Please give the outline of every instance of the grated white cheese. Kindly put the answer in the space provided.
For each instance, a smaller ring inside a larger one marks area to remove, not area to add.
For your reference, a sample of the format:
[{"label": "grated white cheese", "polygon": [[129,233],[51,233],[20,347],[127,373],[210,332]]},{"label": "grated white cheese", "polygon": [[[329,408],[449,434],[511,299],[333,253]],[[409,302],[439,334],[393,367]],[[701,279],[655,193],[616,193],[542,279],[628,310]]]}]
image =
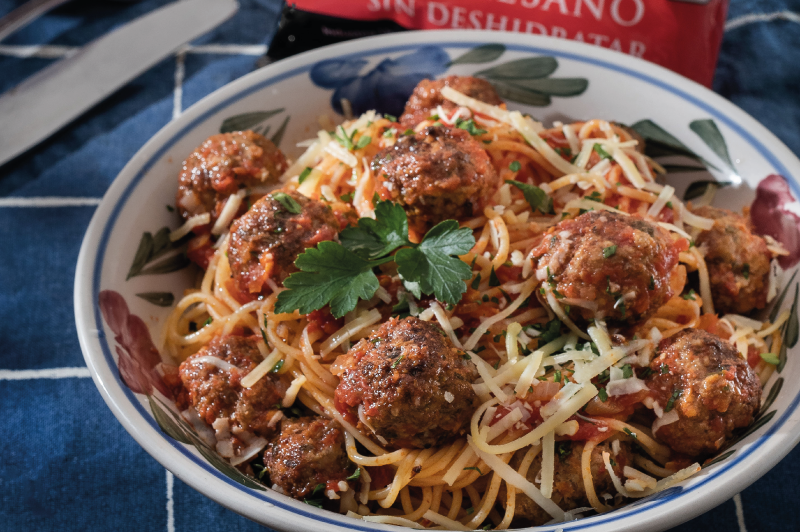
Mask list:
[{"label": "grated white cheese", "polygon": [[187,235],[196,227],[210,223],[210,213],[203,213],[191,217],[180,227],[169,234],[169,240],[173,242],[177,241]]}]

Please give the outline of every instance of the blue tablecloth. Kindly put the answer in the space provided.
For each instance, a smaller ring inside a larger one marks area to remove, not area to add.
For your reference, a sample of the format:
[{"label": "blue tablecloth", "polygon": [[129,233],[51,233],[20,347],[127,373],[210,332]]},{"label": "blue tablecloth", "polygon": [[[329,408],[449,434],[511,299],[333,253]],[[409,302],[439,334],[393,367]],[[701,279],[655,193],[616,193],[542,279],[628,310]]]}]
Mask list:
[{"label": "blue tablecloth", "polygon": [[[0,410],[8,422],[0,432],[0,530],[228,530],[260,530],[259,526],[214,503],[176,479],[137,445],[106,408],[86,370],[75,331],[72,301],[74,271],[81,239],[97,203],[122,167],[146,141],[179,112],[216,89],[254,69],[275,28],[280,8],[280,0],[242,0],[238,15],[196,41],[184,56],[164,60],[44,143],[0,169],[0,247],[5,250],[0,265]],[[756,117],[800,156],[800,0],[732,0],[714,89]],[[149,0],[133,3],[79,0],[57,9],[0,43],[0,93],[74,48],[167,1]],[[800,447],[738,496],[675,530],[732,531],[800,530],[796,506],[800,493]],[[50,207],[24,198],[88,198],[76,206],[60,200]],[[23,0],[0,0],[0,16],[21,4]],[[17,127],[0,117],[0,127]]]}]

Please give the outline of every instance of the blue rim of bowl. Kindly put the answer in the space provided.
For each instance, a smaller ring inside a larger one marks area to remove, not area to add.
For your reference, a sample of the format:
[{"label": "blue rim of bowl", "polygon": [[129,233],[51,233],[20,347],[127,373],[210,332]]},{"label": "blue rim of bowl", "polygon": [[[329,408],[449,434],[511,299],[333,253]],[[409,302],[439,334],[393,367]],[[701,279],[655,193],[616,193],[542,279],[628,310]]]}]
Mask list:
[{"label": "blue rim of bowl", "polygon": [[[109,238],[118,216],[133,191],[141,180],[161,157],[190,131],[214,114],[234,103],[277,82],[310,71],[315,63],[310,63],[263,80],[243,89],[202,113],[178,131],[155,152],[141,167],[120,196],[107,220],[98,245],[92,277],[92,302],[96,329],[103,332],[104,326],[98,302],[103,261]],[[545,47],[505,43],[506,49],[535,54],[545,54],[598,66],[639,79],[672,93],[707,112],[724,123],[752,146],[785,178],[796,194],[800,188],[795,178],[770,150],[738,123],[711,105],[677,87],[642,72],[601,59]],[[715,479],[754,452],[787,421],[800,403],[800,393],[797,394],[781,416],[751,445],[738,453],[733,460],[718,464],[706,478],[674,495],[641,502],[632,507],[628,505],[614,511],[580,520],[551,525],[558,529],[576,530],[612,522],[629,517],[683,497]],[[290,512],[322,522],[342,526],[341,516],[337,514],[338,519],[332,519],[313,511],[306,511],[285,502],[284,497],[272,497],[269,491],[263,492],[247,488],[226,476],[182,444],[165,436],[173,448],[218,479],[253,496]],[[489,39],[481,41],[416,41],[412,43],[371,49],[337,56],[344,58],[357,58],[398,52],[433,44],[447,48],[471,48],[488,43]],[[117,384],[143,419],[157,432],[161,431],[154,419],[129,388],[123,383],[118,372],[112,372]],[[98,339],[109,368],[116,367],[106,336],[102,333]],[[345,525],[352,530],[374,531],[376,527],[367,527],[357,524],[359,520],[351,519]]]}]

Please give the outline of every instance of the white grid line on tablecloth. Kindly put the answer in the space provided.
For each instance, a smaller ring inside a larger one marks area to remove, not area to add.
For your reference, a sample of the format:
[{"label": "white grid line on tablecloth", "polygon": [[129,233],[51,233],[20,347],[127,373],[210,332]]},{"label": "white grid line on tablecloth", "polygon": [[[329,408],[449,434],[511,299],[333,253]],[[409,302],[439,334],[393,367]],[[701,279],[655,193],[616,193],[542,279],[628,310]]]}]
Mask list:
[{"label": "white grid line on tablecloth", "polygon": [[166,504],[167,518],[167,532],[175,532],[174,499],[173,493],[174,491],[174,475],[168,470],[166,470],[166,494],[167,500]]},{"label": "white grid line on tablecloth", "polygon": [[177,119],[180,115],[182,111],[183,83],[185,75],[185,62],[186,52],[182,50],[176,53],[175,62],[174,84],[173,99],[173,107],[172,120]]},{"label": "white grid line on tablecloth", "polygon": [[101,202],[101,198],[83,197],[6,197],[0,199],[0,207],[23,208],[72,207],[97,206]]},{"label": "white grid line on tablecloth", "polygon": [[[53,59],[67,56],[78,51],[80,47],[53,45],[0,45],[0,56],[7,56],[21,58],[40,58]],[[235,55],[241,55],[260,56],[267,52],[267,46],[262,44],[207,44],[205,45],[186,45],[180,48],[176,53],[184,52],[190,54]]]},{"label": "white grid line on tablecloth", "polygon": [[60,368],[50,368],[34,370],[0,370],[0,381],[32,380],[35,379],[52,379],[75,378],[89,378],[91,375],[88,367],[64,367]]},{"label": "white grid line on tablecloth", "polygon": [[771,22],[777,20],[783,20],[798,23],[800,23],[800,14],[790,11],[779,11],[781,12],[763,13],[752,13],[741,16],[726,22],[725,27],[725,32],[730,31],[749,24],[760,22]]},{"label": "white grid line on tablecloth", "polygon": [[733,497],[733,501],[735,506],[735,511],[739,528],[739,532],[747,532],[744,516],[743,506],[741,496],[741,494],[737,494]]}]

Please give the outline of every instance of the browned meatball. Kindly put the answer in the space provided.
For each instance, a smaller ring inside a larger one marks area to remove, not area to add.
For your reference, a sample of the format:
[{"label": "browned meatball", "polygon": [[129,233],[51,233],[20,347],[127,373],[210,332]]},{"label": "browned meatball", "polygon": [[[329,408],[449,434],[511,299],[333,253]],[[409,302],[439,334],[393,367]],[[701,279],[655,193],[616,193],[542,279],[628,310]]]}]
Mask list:
[{"label": "browned meatball", "polygon": [[304,499],[320,484],[324,484],[326,489],[334,489],[340,491],[335,484],[345,479],[352,471],[345,447],[344,431],[336,421],[317,416],[292,419],[284,419],[281,423],[281,430],[279,436],[269,444],[264,453],[263,461],[274,486],[286,494],[297,499]]},{"label": "browned meatball", "polygon": [[176,200],[177,210],[184,219],[207,212],[211,214],[211,224],[216,220],[229,196],[244,188],[276,183],[278,178],[288,167],[285,156],[270,140],[252,131],[241,131],[211,136],[193,152],[183,163],[179,176]]},{"label": "browned meatball", "polygon": [[[585,442],[557,442],[552,499],[562,510],[567,511],[590,506],[584,484],[581,466],[581,458]],[[606,441],[597,445],[593,450],[591,456],[591,466],[594,489],[599,498],[604,492],[613,495],[617,493],[610,476],[605,467],[602,457],[603,452],[609,453],[613,468],[618,477],[622,477],[622,471],[626,465],[632,463],[632,454],[628,442],[620,442],[620,450],[615,456],[610,442]],[[540,526],[553,518],[525,494],[518,492],[515,501],[514,526]],[[540,452],[533,461],[527,473],[526,478],[537,485],[542,463],[542,456]],[[519,450],[513,457],[509,465],[515,470],[518,469],[528,448]],[[506,500],[505,487],[503,487],[497,501],[505,506]]]},{"label": "browned meatball", "polygon": [[[572,219],[562,221],[549,231],[534,252],[537,261],[537,274],[542,283],[552,289],[556,298],[562,299],[571,307],[570,314],[571,319],[605,319],[612,322],[632,324],[645,319],[651,315],[673,295],[669,280],[678,262],[678,251],[669,233],[657,225],[633,216],[628,216],[606,211],[591,211]],[[579,306],[580,302],[596,307]]]},{"label": "browned meatball", "polygon": [[[240,383],[241,379],[254,369],[262,359],[255,339],[241,336],[225,336],[216,338],[200,351],[186,359],[180,366],[179,373],[184,386],[188,392],[190,401],[201,418],[210,425],[218,418],[230,418],[232,425],[265,437],[272,435],[275,429],[269,426],[269,422],[278,411],[275,407],[286,393],[287,385],[278,375],[271,373],[263,377],[250,388],[243,388]],[[209,358],[219,359],[221,363],[215,363]]]},{"label": "browned meatball", "polygon": [[393,448],[410,447],[425,448],[447,443],[466,433],[469,421],[479,401],[471,386],[478,376],[477,371],[462,350],[457,349],[437,325],[411,317],[401,319],[393,318],[386,322],[367,339],[363,339],[337,360],[335,372],[341,379],[334,396],[337,409],[366,434],[374,434],[380,442]]},{"label": "browned meatball", "polygon": [[693,210],[697,215],[714,219],[714,226],[709,230],[701,232],[696,239],[697,246],[704,255],[708,269],[711,289],[715,310],[721,313],[732,313],[745,314],[755,309],[765,308],[768,290],[771,255],[763,238],[753,233],[750,220],[729,210],[706,206]]},{"label": "browned meatball", "polygon": [[715,452],[723,446],[735,429],[748,426],[760,404],[761,388],[758,377],[747,363],[731,345],[718,337],[699,329],[686,329],[660,342],[659,355],[649,364],[652,372],[647,378],[647,384],[654,399],[665,412],[675,410],[678,414],[679,420],[662,426],[655,433],[656,437],[676,451],[693,457]]},{"label": "browned meatball", "polygon": [[498,176],[483,146],[472,138],[466,130],[431,126],[412,136],[403,136],[391,147],[384,149],[375,156],[372,165],[377,177],[377,192],[382,199],[400,203],[408,215],[410,226],[421,232],[446,219],[462,219],[480,213],[499,185]]},{"label": "browned meatball", "polygon": [[293,263],[304,250],[321,242],[335,239],[339,230],[339,223],[330,206],[318,200],[310,199],[295,191],[274,193],[258,200],[249,211],[235,221],[231,226],[228,256],[232,274],[241,292],[253,294],[263,293],[267,279],[272,278],[280,282],[297,269]]},{"label": "browned meatball", "polygon": [[493,86],[487,80],[466,76],[449,76],[439,80],[422,80],[415,88],[405,107],[404,112],[399,121],[402,126],[407,128],[412,127],[434,114],[439,104],[447,112],[451,114],[458,106],[441,95],[441,88],[448,86],[468,96],[492,105],[499,105],[503,103]]}]

